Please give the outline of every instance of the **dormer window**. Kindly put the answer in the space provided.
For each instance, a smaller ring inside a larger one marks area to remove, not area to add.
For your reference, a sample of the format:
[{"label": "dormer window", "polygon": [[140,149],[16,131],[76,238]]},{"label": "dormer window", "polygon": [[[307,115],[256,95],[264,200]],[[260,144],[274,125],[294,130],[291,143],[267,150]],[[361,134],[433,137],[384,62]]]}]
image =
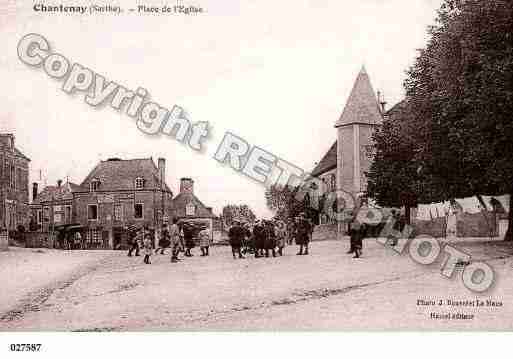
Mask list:
[{"label": "dormer window", "polygon": [[139,177],[135,179],[135,189],[139,190],[144,188],[144,179],[140,177]]},{"label": "dormer window", "polygon": [[98,191],[100,186],[100,180],[98,179],[93,179],[90,184],[90,191],[93,192]]}]

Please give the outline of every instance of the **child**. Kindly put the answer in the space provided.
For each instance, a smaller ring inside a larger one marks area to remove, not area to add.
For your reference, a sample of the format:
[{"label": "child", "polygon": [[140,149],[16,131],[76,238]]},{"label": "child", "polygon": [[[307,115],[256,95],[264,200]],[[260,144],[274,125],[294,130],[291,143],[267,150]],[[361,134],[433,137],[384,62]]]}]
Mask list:
[{"label": "child", "polygon": [[147,234],[144,239],[143,246],[145,256],[144,257],[144,263],[147,264],[151,264],[150,259],[150,257],[152,253],[152,244],[151,235],[149,234]]},{"label": "child", "polygon": [[200,233],[199,231],[200,244],[201,252],[202,252],[201,256],[209,256],[209,248],[211,239],[210,236],[210,232],[207,227],[208,226],[203,226],[202,225]]},{"label": "child", "polygon": [[287,236],[286,227],[285,223],[277,219],[276,224],[276,234],[277,240],[278,254],[283,257],[283,250],[287,242]]}]

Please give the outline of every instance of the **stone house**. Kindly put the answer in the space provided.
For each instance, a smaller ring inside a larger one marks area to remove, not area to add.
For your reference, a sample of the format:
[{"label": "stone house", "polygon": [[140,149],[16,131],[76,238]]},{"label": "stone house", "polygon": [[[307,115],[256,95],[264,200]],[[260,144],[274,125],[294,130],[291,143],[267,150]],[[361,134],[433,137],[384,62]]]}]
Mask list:
[{"label": "stone house", "polygon": [[172,210],[172,203],[173,193],[165,182],[165,159],[159,157],[157,167],[151,158],[123,160],[118,158],[112,158],[105,161],[101,161],[89,174],[80,185],[80,191],[73,192],[74,208],[74,221],[81,226],[84,239],[88,248],[118,249],[126,246],[128,227],[146,227],[152,230],[159,230],[163,222],[167,220]]},{"label": "stone house", "polygon": [[30,205],[31,218],[30,227],[31,231],[48,232],[60,227],[73,224],[73,218],[74,206],[73,193],[81,190],[80,186],[68,181],[64,185],[60,179],[55,186],[47,186],[38,194],[38,183],[33,183],[32,202]]},{"label": "stone house", "polygon": [[197,197],[194,193],[194,181],[190,178],[181,178],[180,183],[180,192],[172,201],[172,218],[176,218],[181,221],[192,222],[206,225],[213,237],[214,223],[215,216],[213,213],[212,208],[204,205]]},{"label": "stone house", "polygon": [[5,228],[10,231],[16,230],[18,225],[22,225],[26,228],[28,227],[29,213],[28,207],[29,197],[29,167],[30,159],[23,154],[15,145],[15,138],[13,134],[0,134],[0,227]]}]

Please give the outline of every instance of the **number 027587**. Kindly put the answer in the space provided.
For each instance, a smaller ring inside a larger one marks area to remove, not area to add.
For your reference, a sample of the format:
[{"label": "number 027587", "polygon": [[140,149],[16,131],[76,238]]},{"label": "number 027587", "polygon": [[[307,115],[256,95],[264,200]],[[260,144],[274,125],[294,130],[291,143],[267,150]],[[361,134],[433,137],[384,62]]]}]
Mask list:
[{"label": "number 027587", "polygon": [[10,344],[10,351],[17,352],[39,352],[42,346],[42,344]]}]

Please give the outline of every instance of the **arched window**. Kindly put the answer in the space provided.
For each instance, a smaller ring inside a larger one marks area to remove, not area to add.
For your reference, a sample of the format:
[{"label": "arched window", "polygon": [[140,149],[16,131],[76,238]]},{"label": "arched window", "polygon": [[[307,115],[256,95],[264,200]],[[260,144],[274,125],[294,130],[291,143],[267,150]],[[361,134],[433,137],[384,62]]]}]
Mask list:
[{"label": "arched window", "polygon": [[96,178],[90,182],[90,190],[91,192],[98,191],[100,187],[100,180]]},{"label": "arched window", "polygon": [[143,189],[144,187],[144,179],[140,177],[139,177],[135,179],[135,188],[138,189]]}]

